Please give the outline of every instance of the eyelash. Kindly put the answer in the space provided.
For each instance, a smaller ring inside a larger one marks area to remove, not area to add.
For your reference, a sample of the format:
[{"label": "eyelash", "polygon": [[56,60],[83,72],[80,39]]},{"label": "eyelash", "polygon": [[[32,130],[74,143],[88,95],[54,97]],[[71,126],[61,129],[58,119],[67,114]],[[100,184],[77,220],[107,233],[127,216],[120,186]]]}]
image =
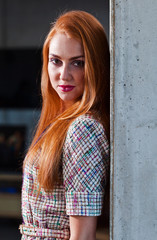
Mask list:
[{"label": "eyelash", "polygon": [[[83,66],[84,68],[84,63],[86,63],[82,60],[75,60],[73,63],[74,66],[82,68]],[[75,65],[76,64],[78,65]]]},{"label": "eyelash", "polygon": [[[84,63],[86,63],[82,60],[74,60],[72,63],[74,66],[82,68],[84,67]],[[62,61],[56,58],[51,58],[50,57],[49,62],[53,62],[51,63],[55,65],[59,65],[63,62]]]},{"label": "eyelash", "polygon": [[62,62],[58,59],[56,58],[51,58],[48,60],[54,64],[55,65],[57,65]]}]

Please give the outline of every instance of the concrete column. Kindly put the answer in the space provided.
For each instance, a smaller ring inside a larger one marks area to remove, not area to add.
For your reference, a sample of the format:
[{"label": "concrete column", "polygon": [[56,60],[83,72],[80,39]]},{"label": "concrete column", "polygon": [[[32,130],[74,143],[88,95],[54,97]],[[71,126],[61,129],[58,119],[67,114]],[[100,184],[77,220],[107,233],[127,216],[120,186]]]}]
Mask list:
[{"label": "concrete column", "polygon": [[155,0],[122,0],[110,0],[110,35],[111,63],[111,205],[110,240],[153,240],[157,239],[157,1]]}]

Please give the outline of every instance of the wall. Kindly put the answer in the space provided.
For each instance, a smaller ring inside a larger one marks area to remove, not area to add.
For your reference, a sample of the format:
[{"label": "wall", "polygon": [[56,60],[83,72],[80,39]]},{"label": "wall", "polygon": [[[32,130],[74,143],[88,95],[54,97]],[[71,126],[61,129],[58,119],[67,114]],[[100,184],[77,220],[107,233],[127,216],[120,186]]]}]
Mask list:
[{"label": "wall", "polygon": [[157,20],[157,0],[129,1],[111,0],[111,90],[111,142],[112,140],[111,152],[111,201],[111,240],[157,240],[157,146],[157,74],[157,68],[156,64],[157,60],[157,30],[156,26]]}]

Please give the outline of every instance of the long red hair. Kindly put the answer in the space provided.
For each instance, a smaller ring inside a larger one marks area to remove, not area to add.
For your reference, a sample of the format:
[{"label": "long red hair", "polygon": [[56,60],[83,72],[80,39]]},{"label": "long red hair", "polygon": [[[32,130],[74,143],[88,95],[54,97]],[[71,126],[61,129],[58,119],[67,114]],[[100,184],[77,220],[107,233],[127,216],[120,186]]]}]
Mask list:
[{"label": "long red hair", "polygon": [[[39,169],[38,175],[38,179],[40,186],[48,190],[52,190],[55,184],[59,181],[62,149],[68,128],[74,119],[80,115],[90,112],[95,115],[104,126],[108,138],[109,140],[110,125],[109,127],[110,117],[110,81],[109,68],[110,62],[108,42],[103,28],[99,21],[95,17],[88,13],[83,11],[70,11],[60,16],[53,25],[45,41],[43,48],[43,64],[41,81],[42,107],[41,114],[35,136],[27,154],[24,164],[28,161],[33,161],[35,155],[39,148],[41,152],[38,165]],[[62,113],[61,111],[61,102],[59,97],[51,85],[48,73],[48,59],[50,42],[53,36],[59,32],[64,32],[74,39],[81,41],[84,50],[85,60],[85,86],[82,98]]]}]

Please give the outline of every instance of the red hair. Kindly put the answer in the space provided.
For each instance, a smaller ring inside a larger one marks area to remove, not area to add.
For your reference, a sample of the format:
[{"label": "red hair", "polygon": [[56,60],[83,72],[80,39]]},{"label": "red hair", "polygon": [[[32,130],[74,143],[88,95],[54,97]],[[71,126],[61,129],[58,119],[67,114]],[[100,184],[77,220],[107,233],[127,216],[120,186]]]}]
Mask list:
[{"label": "red hair", "polygon": [[[42,100],[42,110],[37,130],[24,162],[32,161],[38,149],[41,148],[41,152],[39,162],[39,171],[38,178],[40,186],[48,190],[53,189],[55,184],[59,181],[61,158],[62,149],[68,128],[74,119],[80,115],[90,112],[95,115],[104,126],[108,138],[109,140],[109,133],[110,129],[109,125],[110,113],[110,85],[109,66],[110,62],[108,42],[103,27],[97,19],[89,13],[81,11],[69,11],[59,17],[50,30],[43,47],[43,63],[41,83]],[[82,98],[69,108],[63,112],[61,112],[61,103],[59,97],[51,85],[48,73],[48,58],[50,41],[54,35],[59,32],[64,32],[74,39],[81,41],[85,56],[85,86]]]}]

